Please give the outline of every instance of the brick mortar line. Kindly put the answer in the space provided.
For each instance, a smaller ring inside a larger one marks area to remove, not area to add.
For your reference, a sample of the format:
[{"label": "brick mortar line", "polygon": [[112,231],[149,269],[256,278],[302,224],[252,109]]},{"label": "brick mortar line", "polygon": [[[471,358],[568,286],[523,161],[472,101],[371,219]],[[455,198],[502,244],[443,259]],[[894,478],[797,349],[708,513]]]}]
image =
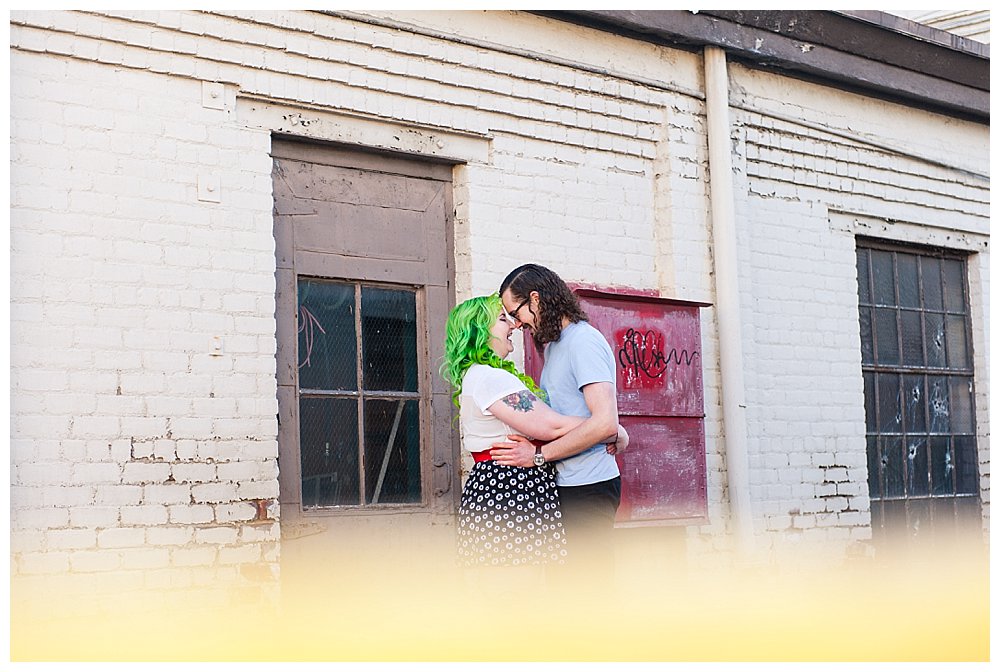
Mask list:
[{"label": "brick mortar line", "polygon": [[[948,192],[944,190],[932,191],[926,188],[914,186],[910,187],[901,186],[884,180],[871,179],[879,174],[885,175],[902,174],[914,177],[916,182],[922,179],[931,183],[928,187],[937,184],[957,184],[955,183],[944,183],[917,174],[907,173],[878,168],[867,170],[867,178],[848,175],[842,175],[826,170],[811,169],[803,166],[796,166],[759,159],[747,159],[747,176],[775,180],[773,181],[789,182],[761,172],[748,170],[752,167],[773,167],[796,171],[805,171],[815,175],[823,175],[846,180],[906,191],[908,193],[921,193],[933,196],[944,197],[961,203],[985,206],[989,204],[989,199],[979,200]],[[866,167],[865,164],[850,162],[841,162],[849,165]],[[800,185],[806,187],[812,185]],[[909,203],[913,201],[903,201]]]},{"label": "brick mortar line", "polygon": [[440,33],[401,22],[394,22],[376,17],[357,14],[349,12],[326,10],[310,10],[318,13],[360,23],[378,26],[410,33],[446,42],[500,53],[559,66],[575,71],[582,71],[600,77],[621,80],[653,90],[680,94],[692,99],[704,101],[705,97],[703,92],[695,91],[678,86],[621,73],[615,73],[595,67],[566,60],[539,52],[531,52],[475,39]]},{"label": "brick mortar line", "polygon": [[[368,43],[354,38],[337,35],[332,31],[326,33],[274,22],[266,22],[255,17],[233,13],[226,13],[198,10],[202,16],[225,19],[240,23],[258,26],[267,26],[291,33],[352,44],[367,50],[384,50],[407,58],[433,61],[448,67],[460,66],[494,76],[500,74],[509,78],[552,87],[584,92],[595,97],[616,101],[622,97],[593,90],[531,78],[513,72],[490,70],[459,61],[451,61],[417,52],[400,50]],[[427,33],[413,27],[395,26],[336,12],[316,11],[316,14],[372,25],[430,38],[453,45],[478,48],[518,57],[528,61],[540,61],[549,62],[572,71],[582,71],[605,78],[620,79],[655,90],[663,89],[663,86],[647,86],[640,81],[609,74],[598,69],[590,69],[539,54],[525,54],[486,43],[481,46],[456,36],[438,35]],[[111,20],[127,24],[140,24],[193,37],[208,37],[227,44],[247,44],[309,58],[308,54],[282,50],[267,41],[253,40],[234,42],[221,33],[192,32],[181,27],[161,24],[143,18],[96,11],[79,10],[79,13]],[[635,99],[628,99],[635,105],[656,108],[657,104]],[[679,88],[675,91],[702,100],[704,95]],[[395,74],[390,71],[369,67],[373,71]],[[30,26],[35,25],[23,21],[11,22],[16,24]],[[55,30],[41,25],[40,29]]]},{"label": "brick mortar line", "polygon": [[[462,91],[469,91],[532,104],[591,115],[597,118],[605,118],[618,119],[640,125],[650,125],[654,123],[635,119],[631,117],[596,112],[555,102],[551,102],[514,93],[505,93],[457,83],[444,83],[436,79],[414,74],[398,73],[385,69],[342,61],[328,61],[305,54],[283,51],[269,45],[257,43],[256,46],[308,63],[316,61],[333,64],[339,64],[385,75],[403,80],[419,80],[433,84],[441,84]],[[27,30],[70,35],[100,43],[116,44],[130,50],[139,49],[148,52],[167,55],[173,58],[187,58],[239,68],[244,68],[286,77],[298,78],[313,82],[329,83],[334,80],[320,78],[301,73],[285,72],[270,69],[265,65],[259,65],[248,63],[238,63],[195,53],[176,51],[150,46],[146,47],[130,43],[126,40],[76,32],[69,29],[41,27],[28,23],[11,21],[12,24]],[[440,102],[440,99],[410,94],[402,90],[392,91],[382,90],[385,94],[430,102]],[[204,39],[210,39],[229,46],[251,44],[247,42],[236,42],[212,35],[200,35]],[[452,103],[453,106],[497,113],[489,108],[463,104]],[[359,87],[345,80],[333,82],[340,85],[365,91],[378,90]],[[641,103],[642,107],[652,110],[659,110],[660,106],[650,103]],[[509,116],[536,121],[531,117],[524,117],[512,112],[504,112]],[[81,60],[108,63],[98,57],[94,59],[81,57],[75,57]],[[171,28],[163,28],[194,37],[198,35]],[[150,70],[150,66],[142,67],[117,64],[142,70]],[[585,130],[593,130],[593,127],[568,125]],[[20,45],[14,47],[25,51],[36,51]],[[496,72],[483,69],[482,72],[495,76]],[[160,28],[159,24],[144,22]],[[570,87],[563,86],[558,88],[572,90]],[[43,50],[43,53],[59,53]],[[236,82],[225,82],[238,86]],[[620,99],[609,96],[613,101]],[[525,80],[537,83],[539,80]]]},{"label": "brick mortar line", "polygon": [[[753,138],[745,134],[743,139],[746,145],[774,152],[786,152],[830,160],[844,160],[837,157],[851,151],[857,152],[859,156],[904,158],[919,163],[927,163],[919,157],[892,151],[880,146],[849,144],[834,136],[830,138],[823,138],[818,135],[805,136],[791,129],[785,129],[758,127],[742,124],[742,128],[762,129],[785,138],[794,138],[798,149],[786,149],[768,142],[766,138]],[[835,154],[808,151],[815,147],[830,147]],[[953,173],[957,170],[938,165],[942,173]],[[954,179],[948,181],[968,184]],[[925,175],[929,173],[911,173],[915,175]],[[890,165],[891,158],[885,164]]]},{"label": "brick mortar line", "polygon": [[[953,178],[944,178],[932,176],[927,173],[922,173],[911,170],[905,171],[897,169],[888,159],[880,165],[852,160],[833,155],[809,151],[804,146],[797,149],[784,149],[767,144],[761,141],[743,138],[744,143],[747,147],[762,148],[768,151],[759,154],[757,159],[746,158],[746,162],[754,161],[773,162],[760,159],[765,154],[771,155],[780,154],[813,158],[818,160],[835,162],[868,167],[874,170],[897,173],[948,185],[956,185],[970,190],[989,191],[989,185],[972,184]],[[876,151],[870,148],[853,148],[849,145],[826,141],[814,137],[816,143],[804,143],[813,146],[831,146],[835,148],[844,148],[848,151],[856,151],[865,156],[874,157],[894,156],[890,153]],[[915,162],[924,163],[919,157],[895,154],[897,158],[909,159]],[[787,137],[802,137],[794,135],[789,131]]]},{"label": "brick mortar line", "polygon": [[[849,178],[843,178],[846,179],[851,179]],[[85,59],[83,60],[87,60],[89,59]]]},{"label": "brick mortar line", "polygon": [[[528,120],[536,125],[549,126],[561,129],[569,128],[580,132],[594,134],[600,137],[611,136],[615,138],[623,138],[631,142],[640,143],[645,147],[656,147],[658,140],[639,138],[619,132],[572,126],[559,122],[520,116],[513,114],[497,112],[481,108],[457,104],[451,106],[472,110],[485,116],[495,115],[516,120]],[[572,147],[647,160],[651,158],[641,153],[601,148],[580,143],[539,137],[526,132],[522,133],[512,128],[490,128],[494,137],[499,134],[526,139],[541,143]],[[340,109],[328,108],[316,103],[304,103],[298,100],[279,97],[269,94],[242,92],[237,97],[245,100],[309,110],[321,114],[330,112],[337,113]],[[342,108],[348,114],[364,119],[409,126],[419,128],[428,128],[470,137],[479,138],[485,137],[480,132],[427,125],[408,120],[402,120],[376,115],[366,110],[358,110]]]},{"label": "brick mortar line", "polygon": [[[292,32],[350,43],[360,48],[397,54],[407,58],[439,63],[447,69],[457,66],[489,76],[501,75],[506,78],[527,82],[537,86],[561,90],[578,91],[594,97],[614,102],[625,100],[638,107],[656,109],[660,108],[660,104],[573,85],[561,84],[557,81],[539,79],[504,70],[491,70],[472,63],[448,60],[411,51],[377,45],[346,37],[330,36],[301,28],[285,26],[235,14],[221,14],[206,11],[206,15],[217,16],[255,25],[275,27]],[[381,25],[391,29],[433,38],[451,45],[459,44],[465,47],[471,46],[519,57],[528,61],[541,61],[560,66],[573,72],[583,71],[592,74],[586,67],[558,61],[541,55],[525,55],[507,51],[496,46],[477,47],[458,37],[437,37],[420,32],[387,25]],[[343,13],[317,11],[318,14],[354,21],[358,20]],[[488,89],[475,89],[531,101],[538,100]],[[388,70],[369,66],[365,68],[389,74],[397,74]],[[434,82],[439,80],[404,74]],[[623,79],[616,76],[604,74],[604,78]],[[473,88],[458,84],[451,84],[458,87]],[[362,20],[361,23],[377,24]],[[299,56],[309,56],[295,52]]]},{"label": "brick mortar line", "polygon": [[[944,162],[940,160],[908,152],[904,149],[887,144],[878,142],[862,136],[824,126],[801,119],[796,119],[743,104],[730,103],[730,107],[736,110],[758,115],[788,124],[792,127],[801,127],[849,140],[864,146],[882,150],[891,154],[909,158],[977,178],[989,184],[990,176]],[[767,130],[782,132],[779,128],[758,126],[755,122],[738,122],[738,125]],[[788,130],[787,133],[794,133],[794,130]]]},{"label": "brick mortar line", "polygon": [[[836,190],[837,195],[850,194],[860,195],[867,198],[873,198],[887,203],[902,205],[943,212],[955,212],[954,208],[939,205],[915,203],[910,200],[899,200],[873,194],[860,194],[855,190]],[[830,191],[818,185],[803,184],[771,175],[748,174],[749,177],[761,182],[771,182],[794,186],[798,190],[805,190],[820,191],[827,195]],[[963,214],[981,219],[989,220],[988,214],[969,211],[959,211]],[[857,178],[842,176],[835,176],[840,179],[858,182],[866,182]],[[758,191],[750,191],[759,196],[766,195]],[[973,201],[970,202],[986,206],[988,202],[981,203]],[[876,182],[867,182],[872,185],[884,184]],[[953,231],[967,232],[963,229],[955,229]],[[968,232],[982,235],[980,232]],[[806,199],[799,198],[799,202]]]},{"label": "brick mortar line", "polygon": [[[620,132],[583,127],[505,112],[499,112],[464,104],[452,103],[449,107],[470,110],[485,116],[499,116],[513,120],[525,120],[537,125],[551,126],[562,129],[569,128],[582,133],[594,134],[600,137],[622,138],[629,141],[655,146],[655,141],[638,138]],[[203,82],[207,80],[165,69],[89,58],[41,49],[36,49],[14,44],[11,49],[25,53],[40,54],[60,58],[67,58],[84,63],[106,65],[128,68],[132,70],[181,78],[196,82]],[[552,139],[542,141],[563,145],[608,152],[625,156],[648,158],[641,154],[601,149],[583,144]],[[298,100],[278,98],[268,93],[259,93],[241,89],[241,96],[293,103],[297,106],[302,106]],[[429,99],[382,91],[360,88],[362,92],[374,92],[408,101],[415,98],[427,102],[438,102]],[[367,109],[341,108],[349,113],[366,116],[372,116]],[[305,79],[311,81],[324,82],[329,80],[312,79],[307,76],[281,73],[282,77]],[[523,135],[512,130],[504,132],[508,134],[539,140],[536,136]],[[413,125],[420,123],[409,120],[385,119],[389,121]],[[229,62],[220,62],[230,67],[253,67],[233,64]],[[223,80],[227,84],[239,87],[236,83]],[[477,133],[459,129],[459,133]],[[627,120],[631,123],[652,123]],[[340,86],[353,87],[349,83]],[[142,47],[130,47],[129,48],[142,49]],[[162,52],[169,55],[174,52]]]},{"label": "brick mortar line", "polygon": [[[861,166],[872,171],[897,174],[935,183],[958,186],[970,191],[989,192],[989,185],[978,185],[952,178],[932,175],[926,172],[918,172],[914,170],[900,170],[897,164],[886,161],[879,165],[861,160],[854,160],[838,154],[822,154],[801,148],[797,149],[782,149],[744,138],[743,142],[747,148],[766,149],[762,152],[758,151],[754,157],[744,157],[744,163],[757,162],[793,168],[805,168],[803,163],[779,163],[771,158],[776,156],[794,159],[800,157],[812,160],[818,165],[824,162],[854,166]],[[846,150],[856,151],[863,156],[877,157],[888,155],[864,150]],[[816,146],[830,146],[817,139]]]}]

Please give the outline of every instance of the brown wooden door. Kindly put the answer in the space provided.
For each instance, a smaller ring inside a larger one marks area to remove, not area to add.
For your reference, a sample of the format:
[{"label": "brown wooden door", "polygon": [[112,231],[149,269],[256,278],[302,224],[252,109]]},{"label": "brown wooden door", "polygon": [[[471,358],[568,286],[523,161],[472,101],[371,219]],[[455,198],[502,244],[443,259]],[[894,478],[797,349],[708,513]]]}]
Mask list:
[{"label": "brown wooden door", "polygon": [[449,390],[435,370],[441,356],[447,312],[453,303],[451,166],[276,139],[273,144],[274,229],[277,261],[276,294],[279,431],[280,500],[283,523],[300,519],[368,518],[378,514],[452,514],[456,503],[456,449]]}]

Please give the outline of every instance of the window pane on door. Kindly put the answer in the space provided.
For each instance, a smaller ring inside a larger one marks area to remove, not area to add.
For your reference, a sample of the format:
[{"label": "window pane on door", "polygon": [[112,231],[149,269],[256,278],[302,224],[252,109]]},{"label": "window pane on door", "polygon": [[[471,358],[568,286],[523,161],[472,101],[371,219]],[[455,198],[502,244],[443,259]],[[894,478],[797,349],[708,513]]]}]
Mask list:
[{"label": "window pane on door", "polygon": [[364,388],[368,390],[417,392],[416,304],[414,291],[364,286],[362,290],[362,324]]},{"label": "window pane on door", "polygon": [[421,498],[419,446],[420,424],[418,400],[371,400],[365,403],[365,459],[366,503],[374,504],[419,502]]},{"label": "window pane on door", "polygon": [[348,399],[302,397],[299,402],[300,414],[300,434],[302,497],[303,508],[343,505],[358,505],[359,498],[357,399]]},{"label": "window pane on door", "polygon": [[[420,425],[417,348],[416,290],[299,278],[300,417],[300,446],[303,508],[420,502],[422,497],[420,481]],[[362,415],[364,440],[359,442],[359,411]],[[362,352],[360,387],[357,353]],[[386,392],[406,398],[384,399]],[[361,325],[360,335],[355,328],[358,320]]]},{"label": "window pane on door", "polygon": [[314,390],[357,390],[356,338],[355,333],[355,287],[350,284],[317,281],[305,278],[298,278],[298,344],[299,388]]}]

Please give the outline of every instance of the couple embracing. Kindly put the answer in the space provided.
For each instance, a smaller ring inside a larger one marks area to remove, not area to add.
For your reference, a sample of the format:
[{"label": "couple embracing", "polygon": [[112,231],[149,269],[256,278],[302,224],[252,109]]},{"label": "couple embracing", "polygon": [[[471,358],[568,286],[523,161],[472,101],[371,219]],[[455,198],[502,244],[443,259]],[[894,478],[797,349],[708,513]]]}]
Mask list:
[{"label": "couple embracing", "polygon": [[[476,460],[462,493],[459,515],[458,552],[461,563],[470,566],[505,566],[561,563],[607,566],[614,561],[611,534],[620,497],[620,475],[614,455],[628,447],[628,435],[618,422],[614,359],[607,341],[589,322],[575,295],[558,275],[543,266],[528,263],[513,270],[503,281],[497,294],[472,298],[456,306],[449,315],[442,373],[453,388],[453,401],[458,406],[463,448]],[[513,351],[511,333],[516,329],[526,329],[545,358],[539,385],[505,358]]]}]

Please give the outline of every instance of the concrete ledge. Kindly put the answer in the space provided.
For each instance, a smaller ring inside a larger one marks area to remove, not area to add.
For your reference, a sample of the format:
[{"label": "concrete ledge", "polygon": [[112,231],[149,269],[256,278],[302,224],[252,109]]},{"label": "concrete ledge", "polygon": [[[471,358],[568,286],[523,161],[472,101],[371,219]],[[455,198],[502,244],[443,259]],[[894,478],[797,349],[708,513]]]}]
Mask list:
[{"label": "concrete ledge", "polygon": [[253,96],[239,96],[237,102],[237,118],[246,127],[302,137],[390,151],[453,163],[490,163],[491,137],[466,133],[429,126],[417,126],[384,119],[328,110],[285,101],[275,101]]}]

